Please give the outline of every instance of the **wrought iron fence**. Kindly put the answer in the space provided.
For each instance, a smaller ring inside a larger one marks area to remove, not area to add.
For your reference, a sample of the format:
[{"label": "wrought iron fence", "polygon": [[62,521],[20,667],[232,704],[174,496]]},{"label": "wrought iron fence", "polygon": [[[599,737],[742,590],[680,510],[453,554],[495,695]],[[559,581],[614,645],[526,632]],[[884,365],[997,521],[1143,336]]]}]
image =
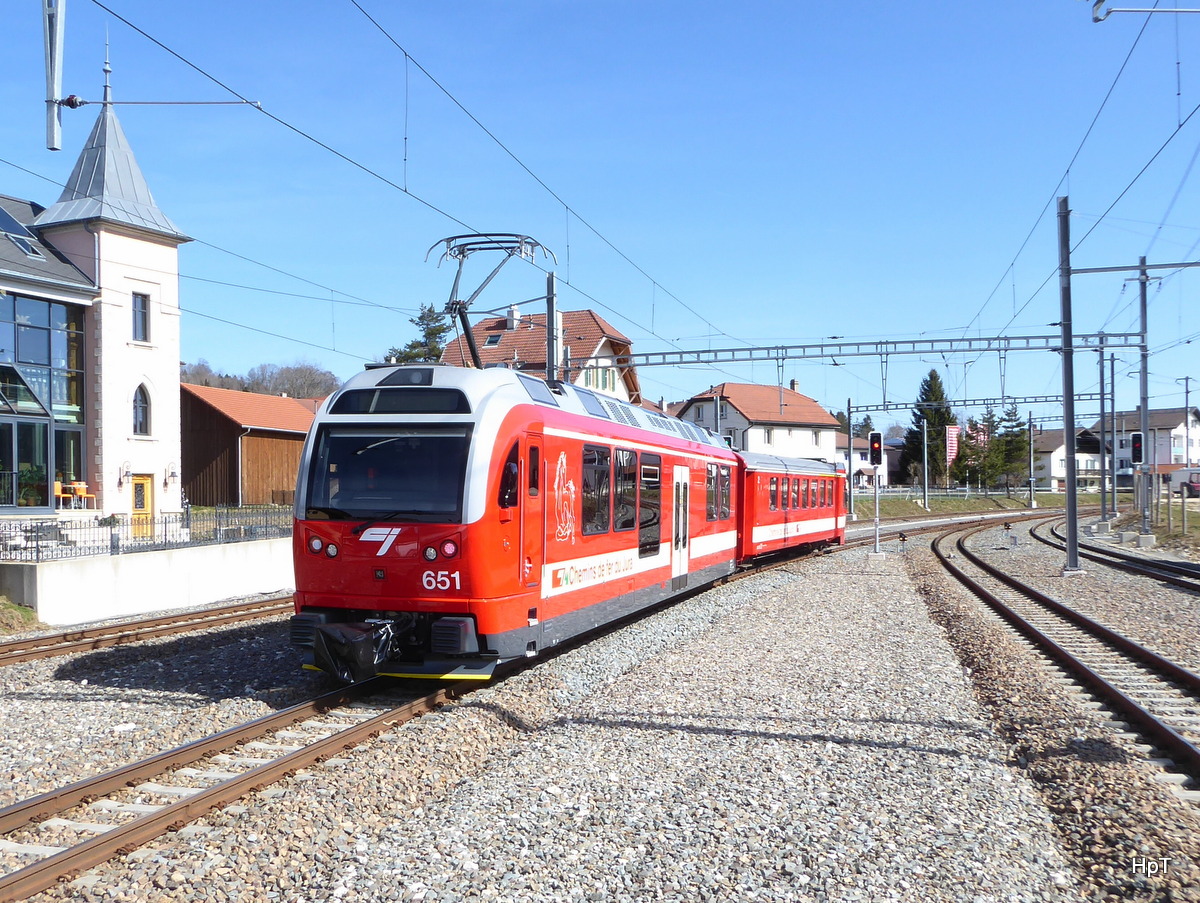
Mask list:
[{"label": "wrought iron fence", "polygon": [[155,516],[113,515],[89,519],[48,517],[7,519],[0,522],[0,561],[38,562],[286,537],[292,534],[293,518],[291,507],[258,507],[188,509],[181,513]]}]

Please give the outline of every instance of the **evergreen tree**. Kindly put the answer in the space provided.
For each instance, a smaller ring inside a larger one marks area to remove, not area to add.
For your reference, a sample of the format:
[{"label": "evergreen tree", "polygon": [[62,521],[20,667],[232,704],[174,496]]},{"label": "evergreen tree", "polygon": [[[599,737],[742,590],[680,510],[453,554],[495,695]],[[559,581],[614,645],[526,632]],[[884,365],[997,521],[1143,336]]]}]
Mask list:
[{"label": "evergreen tree", "polygon": [[926,435],[928,446],[928,485],[932,487],[945,484],[947,474],[946,457],[946,426],[956,424],[957,420],[950,407],[942,380],[936,369],[932,369],[921,384],[918,398],[913,409],[912,426],[905,435],[905,444],[900,457],[901,478],[915,484],[921,483],[923,456],[922,422],[926,423]]},{"label": "evergreen tree", "polygon": [[409,321],[420,330],[420,338],[410,341],[402,348],[392,347],[387,354],[387,358],[397,363],[434,362],[440,361],[444,345],[445,337],[452,327],[446,320],[446,313],[437,311],[432,304],[421,305],[419,315]]},{"label": "evergreen tree", "polygon": [[854,437],[865,439],[869,437],[869,433],[874,430],[873,423],[869,413],[854,427]]},{"label": "evergreen tree", "polygon": [[1028,484],[1029,472],[1029,438],[1027,425],[1021,416],[1016,403],[1012,403],[1005,411],[999,425],[999,435],[1001,450],[998,478],[1003,481],[1007,494],[1011,495],[1013,490]]}]

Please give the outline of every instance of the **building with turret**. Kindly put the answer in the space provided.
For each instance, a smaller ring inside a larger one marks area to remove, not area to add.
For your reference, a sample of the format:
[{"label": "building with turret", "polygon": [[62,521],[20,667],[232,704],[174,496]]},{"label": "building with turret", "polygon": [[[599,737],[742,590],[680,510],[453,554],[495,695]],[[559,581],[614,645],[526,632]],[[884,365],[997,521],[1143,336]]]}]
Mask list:
[{"label": "building with turret", "polygon": [[180,319],[178,285],[178,246],[189,239],[156,205],[114,110],[106,63],[104,98],[97,120],[58,201],[46,209],[31,201],[0,196],[0,416],[0,514],[32,514],[64,508],[86,508],[109,514],[151,516],[180,509]]}]

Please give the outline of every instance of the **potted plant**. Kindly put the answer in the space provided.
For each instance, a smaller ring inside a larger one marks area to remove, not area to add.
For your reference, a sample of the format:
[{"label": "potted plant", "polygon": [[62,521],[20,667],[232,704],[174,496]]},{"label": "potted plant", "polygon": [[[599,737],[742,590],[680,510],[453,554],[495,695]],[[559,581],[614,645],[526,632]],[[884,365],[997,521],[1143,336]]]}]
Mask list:
[{"label": "potted plant", "polygon": [[37,465],[31,465],[19,471],[18,478],[18,504],[33,507],[41,506],[46,504],[47,483],[47,472],[44,466]]}]

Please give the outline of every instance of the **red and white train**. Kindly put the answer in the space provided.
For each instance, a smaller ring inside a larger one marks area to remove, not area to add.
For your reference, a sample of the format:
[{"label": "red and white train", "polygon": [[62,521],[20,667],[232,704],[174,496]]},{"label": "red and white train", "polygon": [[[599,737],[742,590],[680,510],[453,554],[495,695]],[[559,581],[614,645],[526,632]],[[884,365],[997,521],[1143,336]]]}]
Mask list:
[{"label": "red and white train", "polygon": [[305,665],[351,681],[375,675],[487,680],[502,663],[519,660],[616,619],[716,581],[758,556],[801,547],[843,542],[845,529],[844,471],[825,462],[734,452],[714,435],[691,424],[566,384],[557,384],[505,369],[477,370],[431,365],[371,366],[330,397],[316,417],[303,450],[295,502],[295,614],[291,621],[292,642],[306,651]]}]

